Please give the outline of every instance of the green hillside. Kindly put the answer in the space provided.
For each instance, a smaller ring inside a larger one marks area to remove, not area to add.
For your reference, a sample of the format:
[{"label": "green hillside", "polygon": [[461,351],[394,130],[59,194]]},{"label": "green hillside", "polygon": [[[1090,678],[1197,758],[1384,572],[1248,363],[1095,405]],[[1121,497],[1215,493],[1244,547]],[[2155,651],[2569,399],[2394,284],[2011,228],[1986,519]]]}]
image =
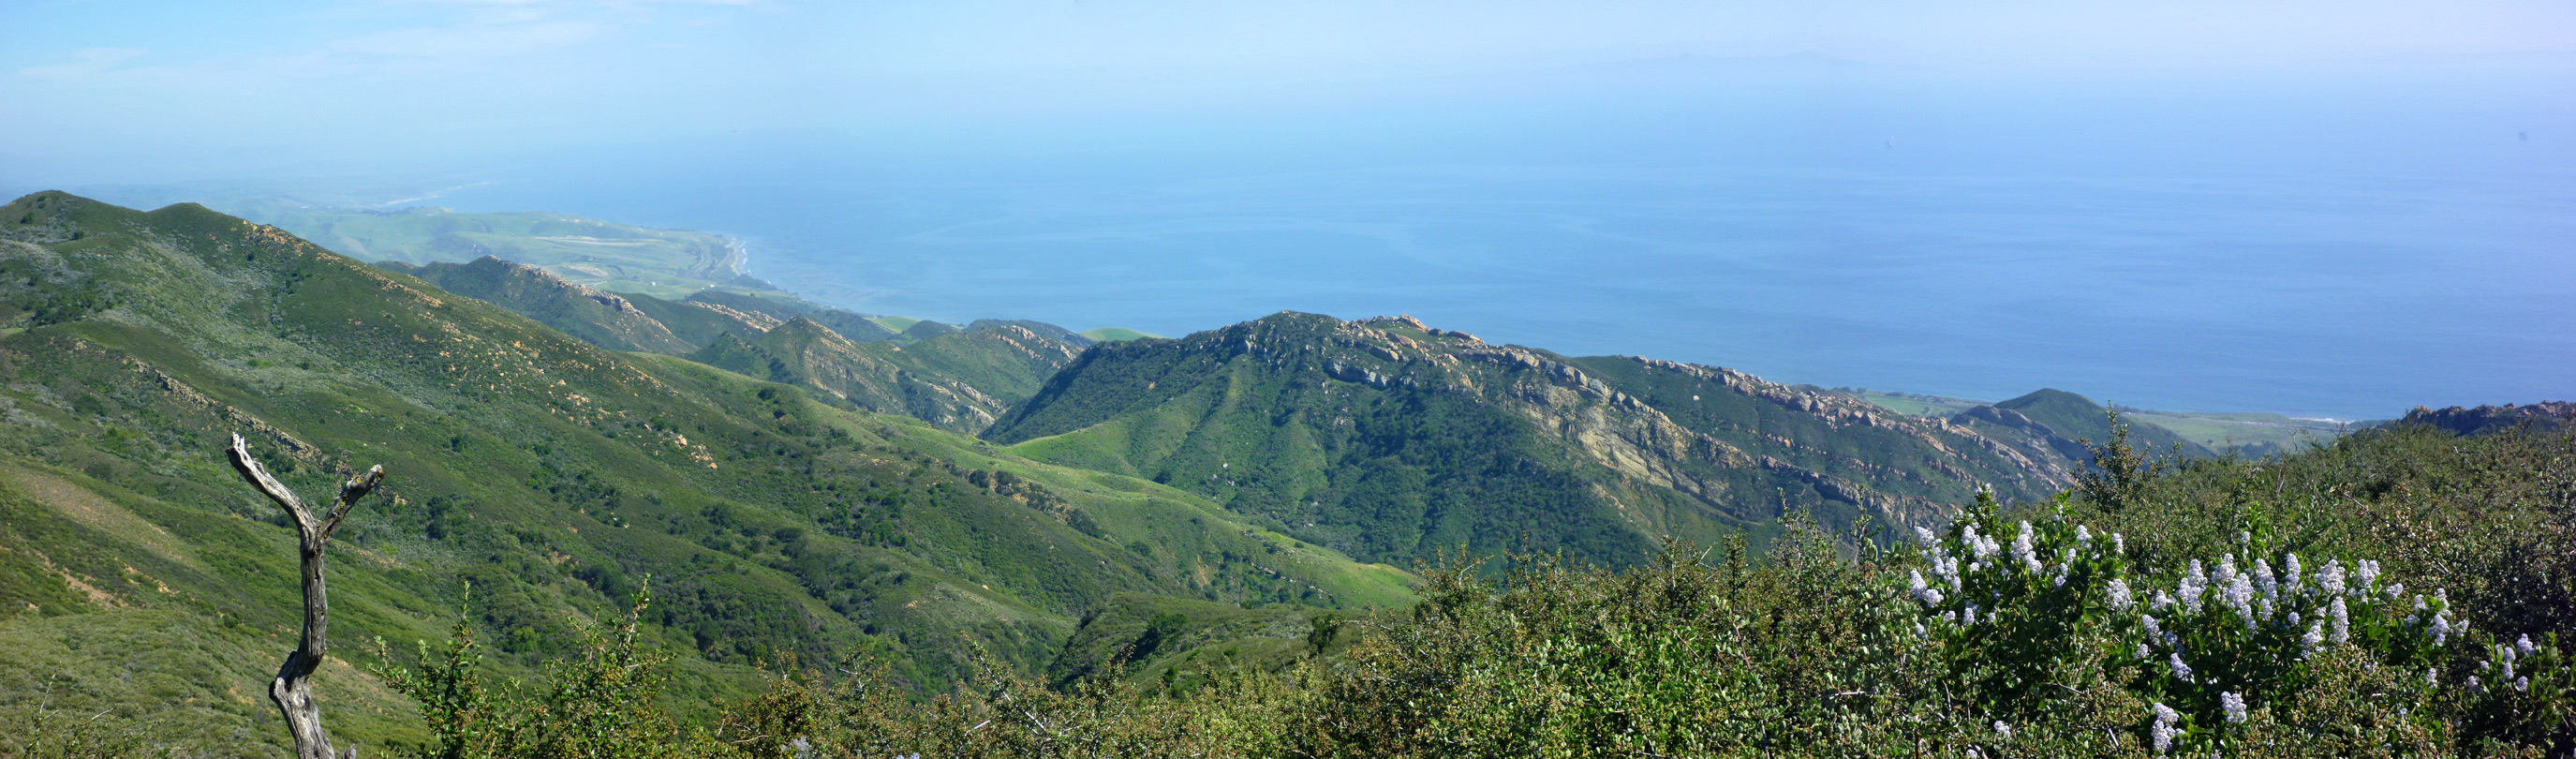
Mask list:
[{"label": "green hillside", "polygon": [[1077,333],[1082,336],[1098,342],[1120,342],[1148,338],[1160,338],[1164,336],[1123,328],[1098,328]]},{"label": "green hillside", "polygon": [[[2098,444],[2109,440],[2112,433],[2112,423],[2106,408],[2081,395],[2053,389],[2042,389],[2022,396],[1993,404],[1995,408],[2015,411],[2032,420],[2046,425],[2059,436]],[[2163,450],[2178,450],[2185,456],[2209,456],[2212,451],[2169,430],[2151,425],[2131,425],[2129,436],[2132,444]]]},{"label": "green hillside", "polygon": [[466,264],[437,263],[416,267],[388,262],[380,266],[414,275],[451,292],[484,300],[607,349],[681,356],[758,379],[806,387],[828,401],[864,410],[913,416],[956,431],[973,432],[987,426],[1010,405],[1024,399],[1091,341],[1042,322],[982,320],[966,331],[925,329],[918,320],[910,326],[932,336],[920,338],[887,330],[867,317],[808,303],[783,294],[754,294],[710,288],[675,302],[647,295],[614,293],[570,283],[542,269],[486,257]]},{"label": "green hillside", "polygon": [[1885,413],[1847,397],[1801,391],[1724,370],[1621,358],[1567,359],[1540,351],[1491,344],[1401,318],[1347,323],[1311,314],[1286,313],[1174,340],[1148,339],[1097,345],[984,434],[1034,458],[1138,476],[1196,492],[1307,539],[1368,560],[1410,563],[1462,545],[1474,552],[1562,549],[1594,561],[1633,564],[1667,534],[1709,540],[1769,524],[1788,511],[1808,508],[1839,524],[1867,515],[1895,524],[1937,524],[1977,486],[1994,486],[2009,497],[2037,497],[2067,483],[2069,468],[2008,444]]},{"label": "green hillside", "polygon": [[[2043,389],[2017,398],[1967,409],[1948,418],[1949,423],[1993,439],[2012,441],[2059,467],[2080,468],[2089,458],[2088,442],[2097,444],[2110,439],[2113,431],[2109,410],[2079,395],[2052,389]],[[2207,457],[2215,452],[2167,429],[2123,420],[2134,443],[2191,457]]]},{"label": "green hillside", "polygon": [[[276,513],[223,464],[218,442],[239,431],[289,485],[310,493],[352,470],[383,463],[391,477],[340,529],[331,566],[334,657],[362,664],[373,658],[363,640],[438,637],[473,585],[470,613],[510,669],[527,669],[568,645],[570,616],[599,616],[648,581],[657,599],[645,622],[649,645],[682,653],[671,704],[684,714],[757,681],[752,667],[791,652],[816,662],[855,652],[892,665],[902,680],[927,688],[955,677],[971,643],[1026,669],[1050,659],[1081,614],[1124,592],[1349,608],[1403,603],[1409,578],[1246,522],[1199,496],[1141,481],[1034,462],[919,422],[818,402],[804,391],[673,358],[607,351],[497,307],[347,259],[270,228],[184,204],[147,213],[41,192],[0,209],[0,394],[0,637],[14,645],[0,664],[0,707],[89,704],[145,715],[224,754],[271,751],[281,734],[260,694],[296,620],[293,538]],[[324,670],[335,727],[376,745],[417,731],[386,691],[346,668]],[[122,641],[137,656],[95,657],[82,649]]]},{"label": "green hillside", "polygon": [[2353,431],[2359,425],[2314,419],[2299,419],[2276,413],[2244,412],[2230,413],[2157,411],[2121,408],[2122,420],[2135,424],[2150,424],[2170,431],[2209,450],[2223,452],[2232,450],[2248,457],[2300,451],[2312,444],[2324,444]]}]

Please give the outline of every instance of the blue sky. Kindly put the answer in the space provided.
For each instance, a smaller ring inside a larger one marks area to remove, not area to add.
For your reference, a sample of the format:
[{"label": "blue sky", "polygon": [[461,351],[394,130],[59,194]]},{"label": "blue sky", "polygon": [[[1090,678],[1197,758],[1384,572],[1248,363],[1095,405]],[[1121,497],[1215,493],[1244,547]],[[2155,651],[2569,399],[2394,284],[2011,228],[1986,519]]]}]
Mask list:
[{"label": "blue sky", "polygon": [[1905,92],[1999,102],[2105,88],[2125,94],[2264,82],[2368,103],[2370,92],[2331,93],[2337,81],[2539,103],[2576,68],[2576,5],[2562,1],[2069,3],[2063,2],[1130,2],[799,3],[770,0],[399,0],[227,3],[12,0],[0,37],[0,179],[17,185],[208,180],[251,174],[349,173],[526,160],[553,152],[769,139],[785,134],[934,145],[969,134],[1063,132],[1060,143],[1109,138],[1139,120],[1269,128],[1280,119],[1359,108],[1381,117],[1410,108],[1464,112],[1550,87],[1591,89],[1672,74],[1638,62],[1756,59],[1801,55],[1846,67],[1836,80],[1882,83],[1840,90],[1801,85],[1801,96],[1905,107]]}]

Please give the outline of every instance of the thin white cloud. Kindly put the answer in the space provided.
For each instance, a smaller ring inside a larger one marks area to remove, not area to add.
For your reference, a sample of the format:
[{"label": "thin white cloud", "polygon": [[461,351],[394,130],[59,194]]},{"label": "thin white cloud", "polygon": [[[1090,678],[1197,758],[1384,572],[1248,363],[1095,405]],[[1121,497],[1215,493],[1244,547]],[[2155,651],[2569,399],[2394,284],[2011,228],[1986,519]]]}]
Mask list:
[{"label": "thin white cloud", "polygon": [[142,48],[120,47],[96,47],[72,51],[72,61],[21,68],[14,72],[16,76],[33,79],[63,81],[88,79],[113,69],[125,62],[143,55],[148,51]]},{"label": "thin white cloud", "polygon": [[339,40],[328,45],[331,51],[395,57],[473,60],[542,54],[574,46],[599,38],[610,30],[605,24],[577,19],[496,23],[472,23],[460,26],[410,28],[369,34]]}]

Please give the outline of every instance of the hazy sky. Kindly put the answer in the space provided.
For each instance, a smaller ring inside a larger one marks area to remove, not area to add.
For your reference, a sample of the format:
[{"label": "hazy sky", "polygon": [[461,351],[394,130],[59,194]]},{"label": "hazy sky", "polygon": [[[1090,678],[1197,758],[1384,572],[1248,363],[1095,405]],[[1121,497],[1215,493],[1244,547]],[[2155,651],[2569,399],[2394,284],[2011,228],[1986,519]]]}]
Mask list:
[{"label": "hazy sky", "polygon": [[2492,86],[2500,99],[2567,100],[2531,90],[2564,84],[2576,38],[2576,3],[2554,0],[2153,2],[1543,2],[1323,2],[1138,1],[839,3],[612,0],[388,0],[369,2],[122,2],[115,0],[9,0],[0,32],[0,181],[18,185],[147,182],[518,161],[543,153],[783,134],[934,143],[968,133],[1091,126],[1115,134],[1122,119],[1258,124],[1273,115],[1432,102],[1465,107],[1530,90],[1674,75],[1638,62],[1809,56],[1909,87],[1967,99],[1982,86],[2111,87],[2125,92],[2208,83],[2390,81],[2446,90]]}]

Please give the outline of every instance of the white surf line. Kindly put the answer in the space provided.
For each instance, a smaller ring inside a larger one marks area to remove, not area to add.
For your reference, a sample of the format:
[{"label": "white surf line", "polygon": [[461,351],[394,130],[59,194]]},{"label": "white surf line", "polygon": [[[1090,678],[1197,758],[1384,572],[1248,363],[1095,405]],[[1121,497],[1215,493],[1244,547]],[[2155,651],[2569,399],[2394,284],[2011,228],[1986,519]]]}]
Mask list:
[{"label": "white surf line", "polygon": [[381,208],[434,199],[451,192],[468,188],[491,184],[491,181],[483,181],[442,189],[420,197],[401,199],[376,204],[370,207]]}]

